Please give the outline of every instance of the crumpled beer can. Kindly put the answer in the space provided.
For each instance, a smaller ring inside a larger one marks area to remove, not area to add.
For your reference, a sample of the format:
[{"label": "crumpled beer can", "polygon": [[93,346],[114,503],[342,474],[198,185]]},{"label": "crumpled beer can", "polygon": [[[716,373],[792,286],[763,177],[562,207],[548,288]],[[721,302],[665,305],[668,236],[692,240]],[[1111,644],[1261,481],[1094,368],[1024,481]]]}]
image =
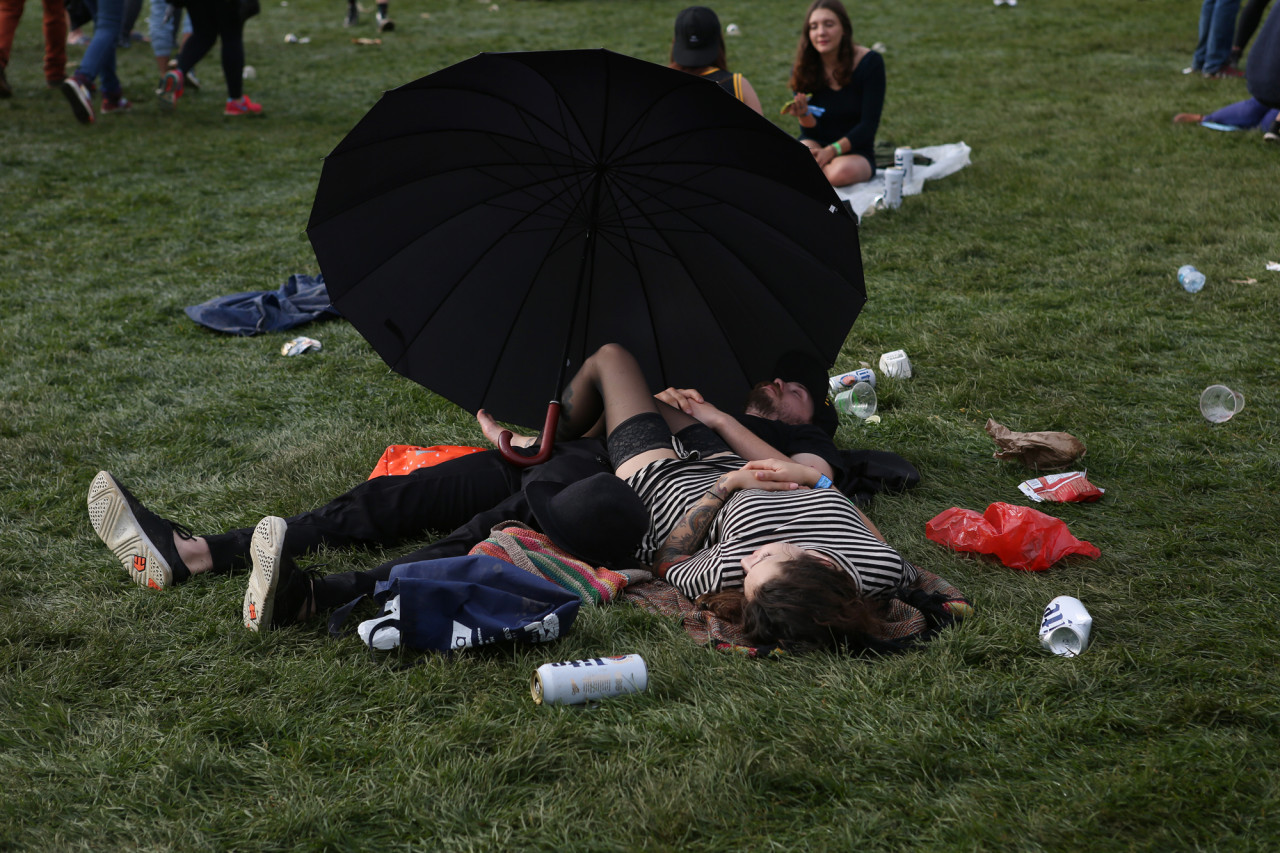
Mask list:
[{"label": "crumpled beer can", "polygon": [[318,351],[322,349],[322,345],[319,341],[312,338],[299,336],[287,342],[282,346],[281,353],[284,356],[296,356],[312,350]]},{"label": "crumpled beer can", "polygon": [[1043,614],[1039,632],[1041,645],[1055,655],[1073,657],[1083,652],[1088,645],[1092,622],[1092,617],[1078,599],[1070,596],[1058,596],[1050,602]]}]

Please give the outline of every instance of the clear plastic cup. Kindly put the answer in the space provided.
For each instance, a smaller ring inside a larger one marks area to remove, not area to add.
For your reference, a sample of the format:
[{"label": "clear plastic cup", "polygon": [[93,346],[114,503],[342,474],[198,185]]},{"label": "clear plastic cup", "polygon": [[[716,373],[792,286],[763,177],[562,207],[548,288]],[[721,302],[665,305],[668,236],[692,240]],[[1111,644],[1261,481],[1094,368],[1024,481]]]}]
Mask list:
[{"label": "clear plastic cup", "polygon": [[875,389],[867,382],[857,382],[851,387],[837,394],[834,400],[834,405],[839,412],[852,415],[864,420],[875,414],[877,406],[877,399]]},{"label": "clear plastic cup", "polygon": [[1209,421],[1213,423],[1222,423],[1228,421],[1244,407],[1244,398],[1242,394],[1234,391],[1225,385],[1216,384],[1208,387],[1201,394],[1199,404],[1202,415]]}]

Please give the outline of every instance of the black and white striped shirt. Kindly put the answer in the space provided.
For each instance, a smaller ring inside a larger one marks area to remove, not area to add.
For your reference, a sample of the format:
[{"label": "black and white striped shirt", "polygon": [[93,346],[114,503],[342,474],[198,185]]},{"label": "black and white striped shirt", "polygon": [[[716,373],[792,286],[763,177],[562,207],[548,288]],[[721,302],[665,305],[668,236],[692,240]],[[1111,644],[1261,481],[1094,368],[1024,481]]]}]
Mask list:
[{"label": "black and white striped shirt", "polygon": [[[875,538],[847,497],[834,488],[786,491],[742,490],[731,495],[710,525],[700,551],[669,569],[665,578],[691,599],[703,593],[742,586],[742,560],[767,543],[786,542],[821,552],[851,575],[865,595],[883,596],[914,579],[915,570],[896,550]],[[650,527],[637,552],[638,559],[651,565],[655,554],[689,507],[705,494],[723,474],[739,469],[745,461],[734,454],[699,461],[657,460],[627,479],[651,513]]]}]

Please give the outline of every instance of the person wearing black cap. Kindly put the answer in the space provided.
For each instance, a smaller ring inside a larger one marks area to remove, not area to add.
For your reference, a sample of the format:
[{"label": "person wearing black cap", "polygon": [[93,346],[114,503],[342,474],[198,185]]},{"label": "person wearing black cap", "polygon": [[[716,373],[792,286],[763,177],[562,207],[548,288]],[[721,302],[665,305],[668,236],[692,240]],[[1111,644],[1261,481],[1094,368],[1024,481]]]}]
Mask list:
[{"label": "person wearing black cap", "polygon": [[724,39],[719,20],[714,11],[706,7],[694,6],[683,9],[677,17],[671,51],[670,67],[711,80],[758,113],[763,114],[760,100],[750,83],[742,74],[729,72]]}]

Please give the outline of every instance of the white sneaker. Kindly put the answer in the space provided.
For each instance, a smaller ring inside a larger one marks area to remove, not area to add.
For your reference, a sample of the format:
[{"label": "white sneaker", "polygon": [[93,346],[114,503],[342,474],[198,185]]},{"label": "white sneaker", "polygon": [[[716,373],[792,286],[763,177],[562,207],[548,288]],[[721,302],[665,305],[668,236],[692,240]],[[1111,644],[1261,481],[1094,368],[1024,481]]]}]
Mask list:
[{"label": "white sneaker", "polygon": [[279,587],[287,522],[282,518],[270,516],[262,519],[256,527],[251,538],[250,547],[252,569],[245,593],[242,610],[245,627],[254,632],[267,632],[271,630],[276,594]]}]

